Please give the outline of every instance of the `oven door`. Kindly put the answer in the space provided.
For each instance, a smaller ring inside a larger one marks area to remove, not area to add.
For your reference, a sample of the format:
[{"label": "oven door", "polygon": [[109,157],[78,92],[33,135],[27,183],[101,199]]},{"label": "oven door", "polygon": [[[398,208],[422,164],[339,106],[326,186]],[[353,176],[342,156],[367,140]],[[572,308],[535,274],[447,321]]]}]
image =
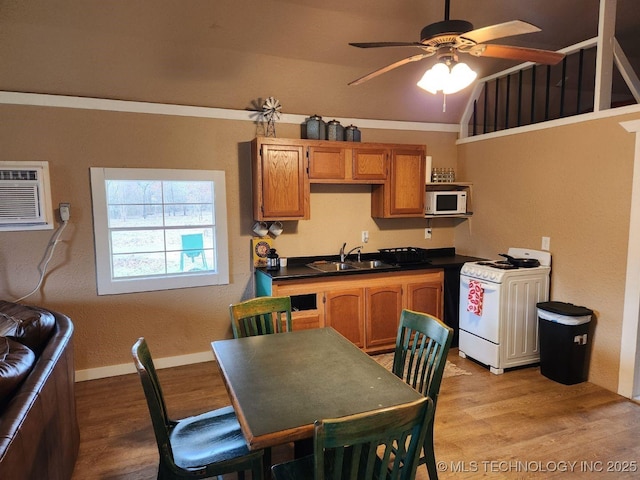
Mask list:
[{"label": "oven door", "polygon": [[[500,284],[483,281],[469,277],[465,275],[460,275],[460,282],[459,326],[460,330],[465,331],[495,344],[499,344],[499,333]],[[469,284],[470,280],[480,281],[483,290],[482,297],[482,310],[480,316],[469,310]]]}]

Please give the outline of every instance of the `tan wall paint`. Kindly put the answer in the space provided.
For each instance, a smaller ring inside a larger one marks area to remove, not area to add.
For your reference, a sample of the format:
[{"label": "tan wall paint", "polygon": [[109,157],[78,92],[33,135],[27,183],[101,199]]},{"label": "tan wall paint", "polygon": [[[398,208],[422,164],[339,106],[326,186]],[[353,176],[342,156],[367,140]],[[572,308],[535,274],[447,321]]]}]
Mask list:
[{"label": "tan wall paint", "polygon": [[[228,304],[253,295],[253,280],[250,262],[251,206],[250,141],[257,131],[251,122],[69,109],[1,105],[0,110],[0,160],[46,160],[50,162],[53,203],[71,202],[71,220],[61,238],[41,291],[24,301],[68,313],[75,323],[76,371],[129,363],[131,346],[137,337],[146,336],[156,357],[161,358],[210,351],[210,341],[230,336]],[[93,231],[89,176],[91,166],[221,169],[226,172],[230,251],[230,285],[111,296],[96,296]],[[413,245],[429,248],[453,245],[454,230],[448,224],[436,231],[432,240],[424,240],[424,220],[373,221],[370,216],[370,186],[319,186],[312,189],[310,221],[287,222],[284,234],[276,240],[276,247],[289,256],[337,253],[343,241],[355,246],[363,229],[369,230],[371,238],[365,252],[384,247]],[[28,293],[38,283],[38,267],[52,231],[34,232],[0,232],[0,298],[11,300]],[[370,141],[427,144],[436,166],[455,166],[455,134],[372,130],[363,130],[364,139]],[[279,124],[276,131],[279,137],[300,138],[300,126]]]},{"label": "tan wall paint", "polygon": [[626,269],[631,190],[635,138],[619,125],[620,121],[634,119],[637,115],[598,120],[460,145],[458,151],[458,166],[462,174],[474,181],[474,200],[475,210],[471,230],[458,229],[455,246],[472,254],[494,258],[512,246],[540,249],[542,236],[550,236],[552,258],[551,299],[587,306],[595,311],[595,333],[593,337],[589,381],[617,392],[623,301]]}]

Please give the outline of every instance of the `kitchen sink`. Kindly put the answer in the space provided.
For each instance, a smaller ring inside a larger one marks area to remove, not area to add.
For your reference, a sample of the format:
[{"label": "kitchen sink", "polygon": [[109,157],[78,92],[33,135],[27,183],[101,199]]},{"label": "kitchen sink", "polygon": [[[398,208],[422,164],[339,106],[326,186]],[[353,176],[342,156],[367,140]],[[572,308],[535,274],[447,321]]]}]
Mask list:
[{"label": "kitchen sink", "polygon": [[380,260],[372,260],[368,261],[353,262],[349,261],[347,262],[329,261],[319,261],[307,264],[308,267],[324,272],[335,272],[359,270],[371,270],[394,267],[392,265],[385,263]]},{"label": "kitchen sink", "polygon": [[361,269],[372,269],[389,267],[392,266],[379,260],[370,260],[370,261],[348,262],[356,268]]},{"label": "kitchen sink", "polygon": [[351,270],[357,268],[349,263],[343,262],[320,261],[307,264],[307,266],[320,271],[325,272],[331,272]]}]

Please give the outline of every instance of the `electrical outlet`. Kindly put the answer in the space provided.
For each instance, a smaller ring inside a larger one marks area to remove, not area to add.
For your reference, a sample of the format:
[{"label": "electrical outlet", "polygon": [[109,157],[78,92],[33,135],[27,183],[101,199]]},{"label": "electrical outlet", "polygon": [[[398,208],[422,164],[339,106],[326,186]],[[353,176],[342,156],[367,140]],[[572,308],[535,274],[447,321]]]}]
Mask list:
[{"label": "electrical outlet", "polygon": [[549,251],[550,249],[550,237],[544,237],[543,235],[541,245],[541,249],[545,251]]},{"label": "electrical outlet", "polygon": [[432,237],[432,228],[428,227],[426,228],[425,229],[425,239],[431,239]]},{"label": "electrical outlet", "polygon": [[59,210],[60,218],[63,222],[67,222],[69,220],[70,216],[70,204],[68,203],[60,203],[59,206]]},{"label": "electrical outlet", "polygon": [[367,231],[362,231],[361,234],[361,239],[362,243],[368,243],[369,237],[369,232]]}]

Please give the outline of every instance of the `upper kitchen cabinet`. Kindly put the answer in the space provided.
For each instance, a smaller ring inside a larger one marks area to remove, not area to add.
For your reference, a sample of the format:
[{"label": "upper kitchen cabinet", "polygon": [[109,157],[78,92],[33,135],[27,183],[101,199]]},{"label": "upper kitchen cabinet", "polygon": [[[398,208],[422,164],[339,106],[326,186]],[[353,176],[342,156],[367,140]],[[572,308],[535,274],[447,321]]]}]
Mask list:
[{"label": "upper kitchen cabinet", "polygon": [[308,219],[310,214],[309,199],[309,183],[305,168],[305,148],[303,142],[292,140],[285,140],[268,137],[255,138],[252,144],[252,162],[253,200],[254,220],[291,220]]},{"label": "upper kitchen cabinet", "polygon": [[383,146],[371,145],[364,145],[351,142],[339,142],[309,141],[307,147],[309,166],[309,179],[311,183],[382,183],[387,179],[388,162],[390,151]]},{"label": "upper kitchen cabinet", "polygon": [[424,217],[425,199],[425,157],[426,147],[422,145],[413,145],[286,139],[259,137],[252,141],[254,219],[269,221],[310,219],[310,183],[346,184],[372,184],[372,216],[385,218],[404,217]]},{"label": "upper kitchen cabinet", "polygon": [[379,218],[410,217],[425,217],[425,186],[426,166],[425,161],[426,147],[418,145],[407,145],[405,146],[395,146],[391,148],[389,174],[386,182],[381,185],[373,185],[372,190],[372,216]]}]

